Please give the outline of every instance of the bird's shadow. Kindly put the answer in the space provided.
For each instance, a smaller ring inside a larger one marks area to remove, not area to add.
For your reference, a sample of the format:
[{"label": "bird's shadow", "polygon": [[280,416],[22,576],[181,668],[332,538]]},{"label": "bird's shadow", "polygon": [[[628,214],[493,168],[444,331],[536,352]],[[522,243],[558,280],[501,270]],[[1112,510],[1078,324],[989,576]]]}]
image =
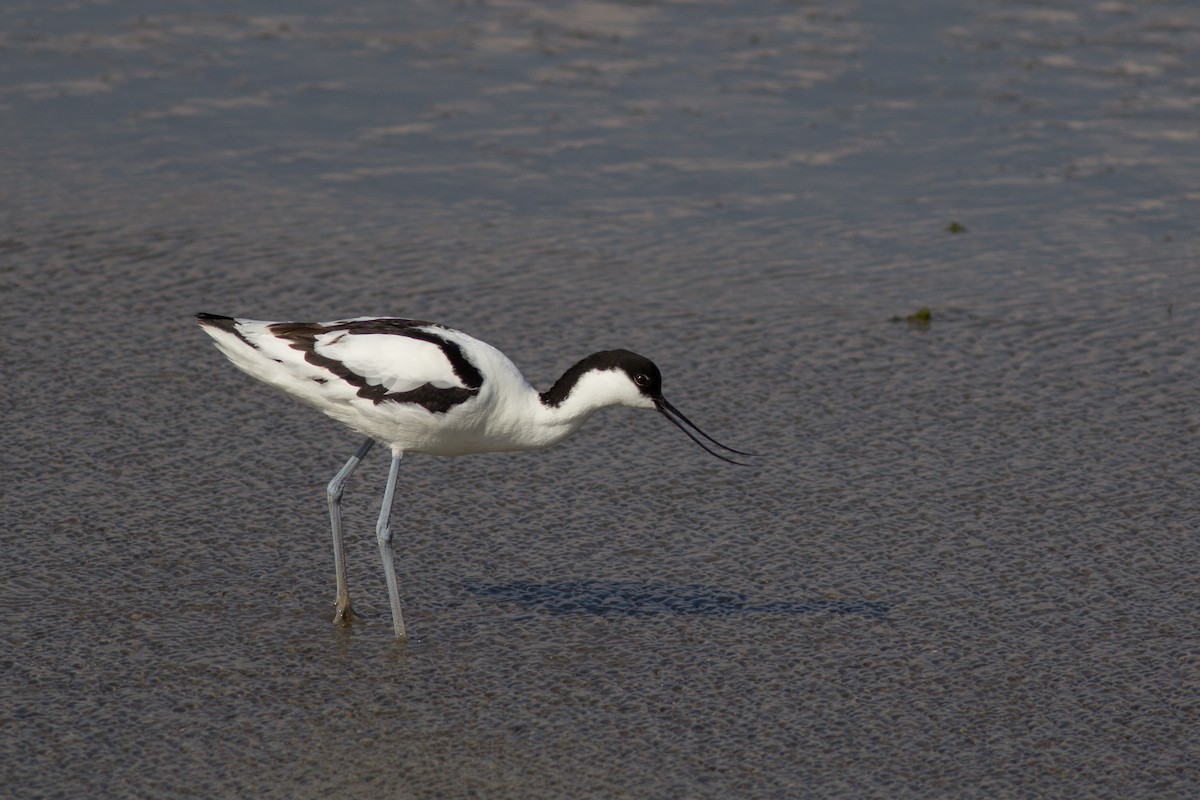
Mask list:
[{"label": "bird's shadow", "polygon": [[553,614],[579,614],[624,616],[677,615],[719,616],[739,614],[819,614],[859,615],[874,619],[884,619],[890,609],[890,603],[868,601],[819,599],[752,602],[746,594],[699,584],[677,585],[659,582],[579,580],[547,583],[520,581],[502,584],[468,583],[466,589],[477,596]]}]

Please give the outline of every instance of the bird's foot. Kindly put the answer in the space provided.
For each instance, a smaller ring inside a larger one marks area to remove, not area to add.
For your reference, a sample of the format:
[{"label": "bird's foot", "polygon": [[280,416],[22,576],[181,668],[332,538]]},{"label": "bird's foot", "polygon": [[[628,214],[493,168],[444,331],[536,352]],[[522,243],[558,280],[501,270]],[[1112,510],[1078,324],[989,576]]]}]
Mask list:
[{"label": "bird's foot", "polygon": [[348,598],[344,601],[339,601],[336,605],[335,614],[333,620],[334,624],[343,627],[349,627],[358,617],[350,605]]}]

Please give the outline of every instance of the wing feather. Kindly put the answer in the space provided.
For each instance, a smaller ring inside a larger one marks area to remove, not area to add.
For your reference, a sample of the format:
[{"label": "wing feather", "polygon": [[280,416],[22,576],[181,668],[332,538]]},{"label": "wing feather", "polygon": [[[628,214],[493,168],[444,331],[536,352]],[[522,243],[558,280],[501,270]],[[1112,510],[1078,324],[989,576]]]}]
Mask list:
[{"label": "wing feather", "polygon": [[348,370],[362,377],[368,384],[382,387],[389,393],[404,393],[429,385],[437,389],[467,388],[455,372],[443,349],[435,343],[402,335],[371,333],[363,334],[340,330],[333,330],[316,336],[312,350],[319,356],[339,362]]},{"label": "wing feather", "polygon": [[475,341],[436,324],[399,318],[360,318],[323,323],[271,322],[199,314],[200,322],[234,364],[248,373],[290,393],[353,426],[355,415],[345,416],[342,409],[365,402],[375,406],[385,403],[419,406],[432,413],[444,413],[478,394],[484,378],[464,352]]}]

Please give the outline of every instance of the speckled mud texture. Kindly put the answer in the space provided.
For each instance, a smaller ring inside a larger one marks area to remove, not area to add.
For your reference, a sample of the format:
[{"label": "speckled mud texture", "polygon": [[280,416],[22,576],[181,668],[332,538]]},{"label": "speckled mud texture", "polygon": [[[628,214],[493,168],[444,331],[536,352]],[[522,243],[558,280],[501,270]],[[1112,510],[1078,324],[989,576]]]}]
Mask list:
[{"label": "speckled mud texture", "polygon": [[[1191,0],[1101,1],[398,2],[66,3],[14,0],[0,9],[0,791],[12,798],[185,797],[240,798],[1196,798],[1200,792],[1200,8]],[[349,484],[345,500],[351,595],[362,618],[347,631],[331,625],[335,582],[323,487],[359,443],[335,423],[233,370],[191,320],[197,310],[281,320],[382,313],[442,321],[501,347],[542,390],[581,355],[618,346],[646,354],[663,367],[665,395],[720,440],[765,455],[749,470],[709,458],[655,413],[608,410],[562,446],[541,453],[405,460],[393,520],[409,642],[394,643],[373,529],[388,462],[377,448]]]}]

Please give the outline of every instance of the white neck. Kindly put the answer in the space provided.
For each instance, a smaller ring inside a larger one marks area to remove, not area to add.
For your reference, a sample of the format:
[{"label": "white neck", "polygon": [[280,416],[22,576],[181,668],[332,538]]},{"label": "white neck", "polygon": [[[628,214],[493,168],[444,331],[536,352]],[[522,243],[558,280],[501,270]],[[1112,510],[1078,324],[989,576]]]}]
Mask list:
[{"label": "white neck", "polygon": [[538,449],[551,446],[572,435],[597,411],[612,406],[622,406],[636,408],[655,408],[654,403],[638,391],[625,373],[619,370],[586,371],[574,384],[565,398],[555,405],[549,404],[531,386],[524,392],[507,414],[502,415],[509,437],[522,449]]}]

